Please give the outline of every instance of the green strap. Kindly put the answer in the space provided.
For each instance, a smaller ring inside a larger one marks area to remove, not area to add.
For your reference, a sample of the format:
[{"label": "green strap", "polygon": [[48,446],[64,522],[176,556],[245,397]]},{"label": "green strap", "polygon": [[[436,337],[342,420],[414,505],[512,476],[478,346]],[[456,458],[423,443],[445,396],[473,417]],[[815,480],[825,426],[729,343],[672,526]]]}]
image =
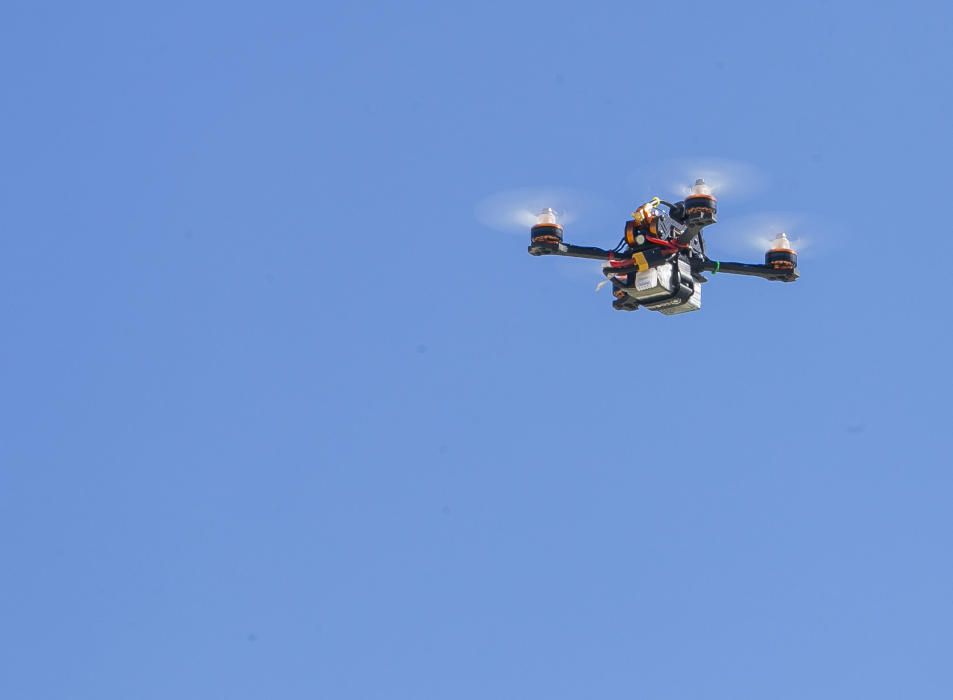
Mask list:
[{"label": "green strap", "polygon": [[720,261],[714,261],[715,265],[715,267],[713,271],[712,272],[713,275],[718,273],[718,272],[720,268]]}]

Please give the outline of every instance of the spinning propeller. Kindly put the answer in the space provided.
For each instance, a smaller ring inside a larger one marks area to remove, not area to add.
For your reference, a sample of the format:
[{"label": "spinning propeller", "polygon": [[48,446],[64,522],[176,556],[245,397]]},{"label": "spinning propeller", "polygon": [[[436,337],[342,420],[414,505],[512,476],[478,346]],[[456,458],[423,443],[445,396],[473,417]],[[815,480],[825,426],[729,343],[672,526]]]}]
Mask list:
[{"label": "spinning propeller", "polygon": [[539,213],[545,209],[550,210],[558,219],[561,224],[570,224],[578,221],[582,218],[590,218],[606,206],[600,199],[588,193],[570,188],[550,187],[546,188],[523,188],[504,191],[492,195],[479,202],[476,208],[476,217],[481,223],[490,228],[509,233],[525,234],[526,230],[536,224]]}]

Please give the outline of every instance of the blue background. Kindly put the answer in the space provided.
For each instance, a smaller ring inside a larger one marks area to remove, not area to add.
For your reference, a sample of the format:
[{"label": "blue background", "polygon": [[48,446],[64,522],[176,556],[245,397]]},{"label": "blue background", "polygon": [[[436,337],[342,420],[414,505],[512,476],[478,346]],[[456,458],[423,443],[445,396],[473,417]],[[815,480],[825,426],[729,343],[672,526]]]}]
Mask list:
[{"label": "blue background", "polygon": [[[0,384],[3,390],[0,442],[0,696],[7,698],[948,698],[953,696],[950,431],[949,237],[951,6],[937,3],[726,3],[220,3],[6,3],[2,12],[2,133],[0,137]],[[681,317],[613,312],[595,277],[525,253],[526,236],[491,232],[474,217],[474,205],[493,192],[538,183],[585,188],[612,203],[608,217],[566,232],[576,243],[615,244],[627,212],[653,194],[626,184],[666,158],[696,156],[741,159],[771,175],[772,187],[760,200],[721,201],[721,227],[766,207],[804,211],[837,251],[805,258],[796,286],[723,276],[706,286],[703,311]]]}]

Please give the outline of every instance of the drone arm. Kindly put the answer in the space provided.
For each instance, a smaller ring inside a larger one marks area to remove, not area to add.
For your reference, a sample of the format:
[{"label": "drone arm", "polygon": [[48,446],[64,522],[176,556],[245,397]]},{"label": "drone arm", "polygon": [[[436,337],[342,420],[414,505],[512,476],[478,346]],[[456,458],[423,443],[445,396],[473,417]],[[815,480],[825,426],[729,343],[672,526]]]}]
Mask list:
[{"label": "drone arm", "polygon": [[685,229],[677,238],[677,242],[682,245],[688,245],[700,234],[702,230],[709,222],[699,223],[701,222],[692,222],[687,225]]},{"label": "drone arm", "polygon": [[705,271],[715,273],[722,273],[761,277],[765,279],[777,281],[792,282],[797,280],[799,276],[797,269],[777,269],[769,265],[732,262],[719,262],[706,258],[705,260],[693,263],[693,269],[697,272]]},{"label": "drone arm", "polygon": [[531,255],[555,255],[582,258],[587,259],[606,260],[610,259],[616,254],[612,251],[596,247],[574,245],[562,243],[557,244],[553,243],[534,243],[528,248]]}]

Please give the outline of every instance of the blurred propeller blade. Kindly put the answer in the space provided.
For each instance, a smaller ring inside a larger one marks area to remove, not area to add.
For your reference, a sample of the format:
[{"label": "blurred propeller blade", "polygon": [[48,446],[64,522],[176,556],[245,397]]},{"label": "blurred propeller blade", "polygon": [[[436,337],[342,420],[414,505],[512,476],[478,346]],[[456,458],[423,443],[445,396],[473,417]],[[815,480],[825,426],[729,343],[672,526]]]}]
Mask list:
[{"label": "blurred propeller blade", "polygon": [[689,195],[692,185],[701,178],[715,197],[729,196],[737,200],[754,195],[766,188],[768,179],[757,167],[744,162],[727,159],[703,158],[684,158],[664,161],[646,166],[628,179],[630,187],[639,191],[638,197],[660,196],[664,198],[682,198]]},{"label": "blurred propeller blade", "polygon": [[477,220],[487,227],[504,232],[515,233],[526,233],[536,223],[538,213],[547,208],[552,208],[556,213],[560,224],[564,225],[573,223],[584,217],[592,215],[602,206],[599,199],[587,193],[569,188],[551,187],[523,188],[504,191],[488,196],[477,204],[475,211]]},{"label": "blurred propeller blade", "polygon": [[[837,241],[825,241],[824,245],[818,245],[822,239],[817,234],[821,227],[810,224],[803,215],[777,212],[752,215],[720,223],[705,230],[704,234],[707,254],[715,259],[726,256],[743,256],[762,255],[773,246],[776,238],[782,233],[786,234],[792,249],[800,255],[806,251],[809,257],[828,248],[830,244]],[[824,226],[824,237],[831,235],[831,226]]]}]

